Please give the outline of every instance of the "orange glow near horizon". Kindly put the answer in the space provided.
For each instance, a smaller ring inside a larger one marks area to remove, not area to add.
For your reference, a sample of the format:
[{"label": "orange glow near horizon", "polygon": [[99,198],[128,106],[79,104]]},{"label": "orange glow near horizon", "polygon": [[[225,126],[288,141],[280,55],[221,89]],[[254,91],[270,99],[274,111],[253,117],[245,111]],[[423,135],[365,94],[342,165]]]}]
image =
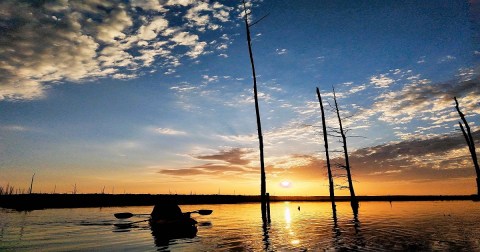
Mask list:
[{"label": "orange glow near horizon", "polygon": [[[146,182],[125,181],[116,183],[104,181],[106,183],[101,183],[88,179],[80,179],[73,183],[59,180],[51,181],[38,176],[35,179],[33,186],[33,193],[73,193],[74,187],[76,187],[76,193],[96,193],[121,194],[125,193],[130,194],[213,194],[236,195],[260,195],[259,183],[255,181],[245,181],[241,182],[233,181],[218,181],[207,183],[195,181],[190,182],[164,181],[166,182],[144,181]],[[395,181],[389,182],[360,182],[354,183],[356,195],[467,195],[474,194],[476,190],[474,179],[460,179],[452,181],[406,182],[399,183]],[[309,181],[292,181],[289,188],[282,186],[281,181],[269,180],[267,183],[267,191],[273,196],[329,196],[327,180]],[[15,190],[26,192],[29,187],[30,181],[21,181],[21,183],[10,182],[9,185],[15,187]],[[341,190],[335,189],[335,195],[340,196],[349,196],[348,189]]]}]

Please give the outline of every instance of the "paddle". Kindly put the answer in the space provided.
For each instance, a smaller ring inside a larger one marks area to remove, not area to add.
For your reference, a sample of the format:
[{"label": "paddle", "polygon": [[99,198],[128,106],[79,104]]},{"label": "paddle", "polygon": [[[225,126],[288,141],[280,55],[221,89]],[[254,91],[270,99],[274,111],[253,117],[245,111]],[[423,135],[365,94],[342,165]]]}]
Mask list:
[{"label": "paddle", "polygon": [[148,219],[144,220],[142,220],[133,222],[125,223],[118,223],[112,224],[115,226],[119,228],[127,228],[132,227],[133,224],[144,222],[148,221]]},{"label": "paddle", "polygon": [[202,210],[191,211],[193,212],[186,212],[189,213],[197,213],[201,215],[209,215],[214,211],[212,210],[200,209]]},{"label": "paddle", "polygon": [[[125,219],[130,218],[134,216],[147,216],[151,214],[135,214],[128,212],[124,212],[122,213],[115,213],[114,216],[119,219]],[[185,214],[197,213],[201,215],[210,215],[213,211],[214,210],[200,209],[202,210],[198,210],[190,212],[186,212]]]},{"label": "paddle", "polygon": [[128,212],[124,212],[122,213],[115,213],[114,216],[119,219],[125,219],[130,218],[134,216],[146,216],[151,214],[135,214]]}]

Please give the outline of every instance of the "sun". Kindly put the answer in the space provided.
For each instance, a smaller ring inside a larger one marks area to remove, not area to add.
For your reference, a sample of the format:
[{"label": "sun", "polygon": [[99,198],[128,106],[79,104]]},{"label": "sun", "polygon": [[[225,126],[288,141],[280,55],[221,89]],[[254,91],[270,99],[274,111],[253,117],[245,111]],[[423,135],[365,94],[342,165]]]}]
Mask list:
[{"label": "sun", "polygon": [[280,186],[284,188],[290,188],[292,184],[290,181],[286,180],[285,180],[281,182],[280,181]]}]

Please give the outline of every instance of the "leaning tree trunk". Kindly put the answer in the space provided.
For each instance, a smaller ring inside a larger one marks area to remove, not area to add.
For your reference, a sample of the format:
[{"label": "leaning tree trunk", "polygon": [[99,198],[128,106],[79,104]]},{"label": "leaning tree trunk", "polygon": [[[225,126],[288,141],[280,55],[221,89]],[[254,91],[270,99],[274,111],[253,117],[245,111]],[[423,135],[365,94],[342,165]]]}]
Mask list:
[{"label": "leaning tree trunk", "polygon": [[329,154],[329,150],[327,134],[325,118],[323,105],[322,100],[319,89],[317,86],[316,91],[320,106],[321,111],[322,125],[323,133],[326,158],[328,175],[329,185],[330,200],[331,200],[332,208],[334,215],[335,220],[336,218],[336,209],[334,191],[334,184],[331,169]]},{"label": "leaning tree trunk", "polygon": [[469,125],[465,118],[464,114],[461,111],[457,100],[455,96],[454,98],[456,106],[456,109],[465,126],[464,128],[461,122],[459,122],[459,123],[461,130],[469,148],[469,149],[474,166],[477,176],[476,180],[477,188],[477,196],[479,196],[480,198],[480,170],[477,157],[476,154],[476,150],[474,142]]},{"label": "leaning tree trunk", "polygon": [[259,143],[260,158],[261,172],[261,190],[260,194],[261,198],[261,203],[262,219],[265,223],[267,220],[267,210],[266,187],[266,179],[264,163],[263,138],[262,133],[260,116],[257,89],[256,77],[255,68],[252,49],[251,44],[250,25],[248,21],[248,15],[246,7],[245,1],[243,1],[244,10],[245,14],[244,20],[245,22],[247,39],[249,52],[250,61],[252,70],[253,82],[254,95],[256,115],[257,127]]},{"label": "leaning tree trunk", "polygon": [[333,91],[335,106],[338,119],[339,122],[340,132],[342,139],[344,152],[345,162],[345,168],[347,173],[347,177],[348,181],[350,194],[351,198],[351,206],[354,213],[355,214],[359,213],[358,212],[359,204],[355,194],[352,180],[351,175],[349,160],[348,151],[347,149],[346,136],[343,129],[342,124],[335,93],[334,88]]}]

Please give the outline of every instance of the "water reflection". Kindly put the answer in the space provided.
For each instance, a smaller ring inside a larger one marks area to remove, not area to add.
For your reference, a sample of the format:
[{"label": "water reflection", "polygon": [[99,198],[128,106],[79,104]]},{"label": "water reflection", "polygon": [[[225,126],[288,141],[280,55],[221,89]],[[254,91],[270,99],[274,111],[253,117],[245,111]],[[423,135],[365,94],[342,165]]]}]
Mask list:
[{"label": "water reflection", "polygon": [[186,211],[207,208],[214,210],[214,215],[196,217],[198,232],[177,235],[172,237],[161,230],[152,229],[147,222],[128,224],[143,219],[137,217],[127,220],[118,220],[113,217],[114,212],[148,212],[151,207],[111,208],[65,209],[34,211],[28,214],[15,212],[0,211],[0,251],[35,251],[42,247],[54,251],[108,251],[123,250],[142,251],[163,250],[186,251],[335,251],[399,251],[412,250],[429,251],[433,250],[450,251],[480,251],[480,241],[478,237],[480,230],[480,210],[478,202],[393,202],[396,207],[391,207],[388,201],[363,203],[358,215],[354,216],[348,202],[339,202],[335,219],[329,203],[318,202],[302,202],[300,212],[297,204],[280,202],[272,204],[272,224],[262,224],[257,204],[238,204],[232,205],[184,206]]},{"label": "water reflection", "polygon": [[336,248],[340,247],[341,241],[341,235],[342,233],[338,225],[338,222],[336,213],[336,209],[334,209],[332,213],[332,219],[333,223],[332,232],[333,236],[332,238],[335,249]]},{"label": "water reflection", "polygon": [[365,240],[362,234],[361,229],[361,224],[358,218],[358,213],[354,213],[353,226],[354,226],[355,234],[354,239],[355,243],[353,243],[357,246],[356,250],[358,247],[363,248],[364,248],[366,244],[365,245]]},{"label": "water reflection", "polygon": [[269,251],[270,249],[270,241],[269,234],[270,224],[265,222],[263,222],[262,227],[263,233],[263,237],[262,242],[263,240],[264,251]]},{"label": "water reflection", "polygon": [[[290,205],[287,201],[285,204],[284,212],[285,228],[286,232],[289,236],[288,239],[291,245],[298,245],[300,244],[300,240],[296,235],[294,228],[292,226],[292,218],[290,209]],[[300,227],[296,227],[297,229]]]},{"label": "water reflection", "polygon": [[160,247],[164,247],[169,245],[173,241],[177,239],[190,238],[194,238],[197,234],[198,230],[195,225],[184,226],[186,225],[181,226],[173,225],[166,225],[150,224],[151,233],[154,239],[155,246]]},{"label": "water reflection", "polygon": [[285,208],[284,215],[285,221],[287,225],[286,228],[289,229],[290,229],[291,219],[291,215],[289,206],[287,205]]}]

